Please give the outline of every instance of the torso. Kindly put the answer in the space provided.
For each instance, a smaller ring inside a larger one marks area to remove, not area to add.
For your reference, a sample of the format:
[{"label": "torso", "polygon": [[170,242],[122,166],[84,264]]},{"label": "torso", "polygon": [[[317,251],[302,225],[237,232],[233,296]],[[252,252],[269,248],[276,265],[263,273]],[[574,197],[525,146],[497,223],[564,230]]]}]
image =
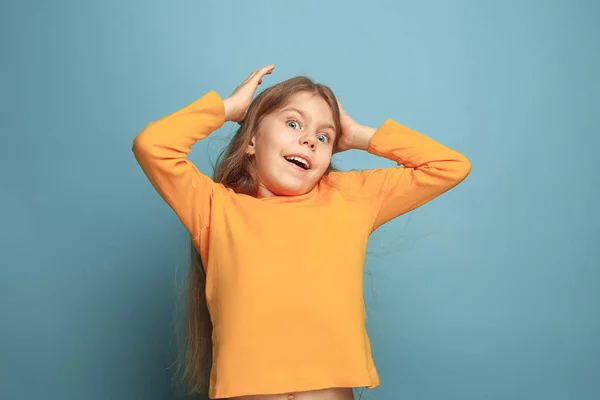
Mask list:
[{"label": "torso", "polygon": [[332,388],[327,389],[288,393],[269,395],[255,395],[236,397],[230,399],[232,400],[354,400],[353,392],[351,388]]},{"label": "torso", "polygon": [[[365,328],[366,312],[362,294],[365,252],[374,217],[369,202],[351,199],[345,192],[323,190],[302,201],[295,199],[275,198],[264,201],[247,196],[235,196],[227,192],[214,197],[211,204],[211,226],[198,239],[197,248],[203,248],[206,268],[206,297],[213,324],[213,355],[211,375],[212,397],[241,400],[354,400],[352,389],[310,390],[314,388],[331,388],[341,381],[352,387],[377,387],[379,380],[371,354],[370,343]],[[278,395],[247,395],[274,392]]]}]

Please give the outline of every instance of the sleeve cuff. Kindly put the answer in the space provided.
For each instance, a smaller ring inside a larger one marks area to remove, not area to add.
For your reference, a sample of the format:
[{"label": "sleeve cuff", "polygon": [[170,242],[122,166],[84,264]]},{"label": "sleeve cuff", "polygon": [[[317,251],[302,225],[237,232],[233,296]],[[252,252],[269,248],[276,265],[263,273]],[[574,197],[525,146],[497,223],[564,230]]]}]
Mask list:
[{"label": "sleeve cuff", "polygon": [[387,118],[376,131],[369,144],[367,151],[372,154],[379,156],[386,156],[389,152],[390,142],[398,140],[398,135],[403,133],[409,129],[389,118]]}]

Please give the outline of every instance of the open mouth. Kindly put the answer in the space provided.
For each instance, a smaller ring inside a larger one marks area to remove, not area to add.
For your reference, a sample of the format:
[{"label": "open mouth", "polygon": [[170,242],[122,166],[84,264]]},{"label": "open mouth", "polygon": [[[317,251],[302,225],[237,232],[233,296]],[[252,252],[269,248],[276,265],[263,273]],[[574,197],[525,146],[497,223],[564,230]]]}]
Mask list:
[{"label": "open mouth", "polygon": [[284,157],[287,161],[293,164],[294,164],[304,170],[306,170],[310,169],[310,162],[302,157],[296,156],[287,156],[285,157]]}]

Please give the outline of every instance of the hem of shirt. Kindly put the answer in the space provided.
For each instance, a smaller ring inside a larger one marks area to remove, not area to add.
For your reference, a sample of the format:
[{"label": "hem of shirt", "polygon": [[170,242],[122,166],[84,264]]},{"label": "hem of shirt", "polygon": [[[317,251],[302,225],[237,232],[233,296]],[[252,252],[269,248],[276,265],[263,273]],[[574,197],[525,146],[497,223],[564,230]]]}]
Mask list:
[{"label": "hem of shirt", "polygon": [[232,391],[227,392],[218,390],[209,393],[209,399],[213,400],[222,399],[227,399],[240,396],[263,395],[274,395],[292,393],[297,393],[307,391],[321,390],[337,388],[346,388],[359,389],[364,388],[370,390],[379,387],[380,383],[379,378],[368,383],[357,383],[349,385],[333,384],[321,384],[290,387],[286,388],[276,387],[271,387],[268,389],[259,389],[250,391],[246,390]]}]

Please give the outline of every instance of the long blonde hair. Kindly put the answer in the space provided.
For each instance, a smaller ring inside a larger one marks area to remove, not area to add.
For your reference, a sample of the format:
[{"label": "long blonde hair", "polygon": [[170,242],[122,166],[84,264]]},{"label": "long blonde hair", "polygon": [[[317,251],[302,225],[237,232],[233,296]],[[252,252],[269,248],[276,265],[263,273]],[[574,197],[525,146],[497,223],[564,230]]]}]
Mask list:
[{"label": "long blonde hair", "polygon": [[[246,154],[246,150],[252,136],[257,130],[262,119],[267,115],[284,107],[291,96],[299,92],[307,92],[319,95],[327,102],[332,111],[336,128],[336,142],[341,132],[339,107],[335,95],[328,86],[314,82],[307,77],[299,76],[284,81],[262,91],[252,102],[247,111],[247,115],[229,143],[217,160],[214,172],[214,181],[234,190],[238,193],[257,196],[258,182],[252,158]],[[184,323],[182,331],[182,338],[179,349],[178,368],[179,374],[188,394],[207,393],[212,362],[212,323],[206,302],[205,291],[206,274],[200,256],[193,243],[190,243],[191,250],[185,309],[180,322]],[[325,175],[334,170],[330,163]]]}]

